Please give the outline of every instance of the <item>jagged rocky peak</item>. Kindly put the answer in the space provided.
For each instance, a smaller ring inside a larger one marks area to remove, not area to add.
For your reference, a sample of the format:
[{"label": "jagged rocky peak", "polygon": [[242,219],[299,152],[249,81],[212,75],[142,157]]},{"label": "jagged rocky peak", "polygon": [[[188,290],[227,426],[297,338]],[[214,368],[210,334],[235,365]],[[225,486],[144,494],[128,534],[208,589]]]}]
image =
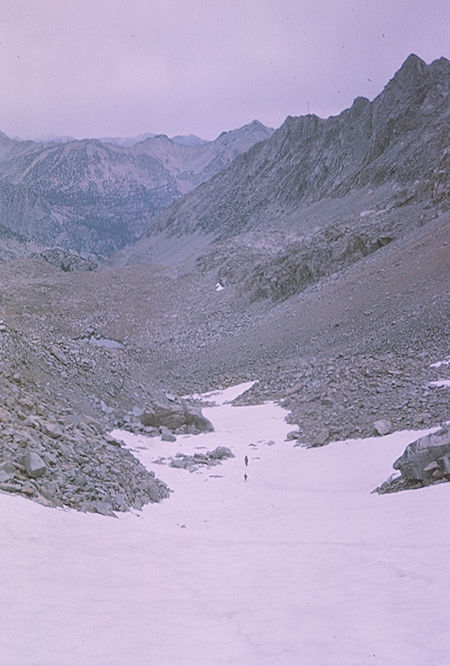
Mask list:
[{"label": "jagged rocky peak", "polygon": [[[266,234],[268,238],[275,231],[285,230],[284,237],[301,235],[308,238],[312,230],[336,224],[336,229],[349,228],[335,241],[344,247],[335,251],[342,261],[352,260],[382,246],[380,239],[396,238],[408,216],[393,214],[400,206],[417,205],[422,210],[413,214],[415,220],[433,219],[430,211],[435,206],[445,206],[449,196],[443,182],[444,165],[442,161],[444,138],[448,132],[448,107],[446,103],[449,81],[444,60],[427,66],[416,56],[410,56],[383,91],[372,101],[358,96],[350,109],[326,119],[310,114],[299,117],[287,117],[282,126],[267,139],[236,159],[227,169],[186,196],[159,217],[148,231],[147,238],[135,248],[139,260],[159,261],[163,255],[169,261],[176,257],[184,261],[177,245],[204,252],[205,244],[232,242],[245,234]],[[327,263],[328,240],[319,234],[311,240],[307,254],[315,254]],[[236,240],[230,262],[237,265],[236,256],[244,251]],[[133,263],[133,252],[131,247],[126,262]],[[297,272],[297,263],[292,261],[292,273]],[[200,244],[199,235],[204,235],[205,243]],[[313,265],[308,273],[317,274]],[[290,263],[291,247],[286,254]],[[294,251],[301,257],[300,246]],[[204,265],[212,265],[208,258]],[[252,263],[244,258],[241,263]]]},{"label": "jagged rocky peak", "polygon": [[420,58],[416,54],[411,54],[387,84],[379,97],[384,96],[386,100],[399,99],[412,95],[417,95],[418,90],[427,85],[430,80],[448,77],[450,76],[450,62],[444,56],[428,65]]},{"label": "jagged rocky peak", "polygon": [[222,141],[232,137],[237,137],[245,135],[253,135],[257,134],[261,136],[262,139],[270,137],[273,133],[274,129],[266,126],[258,120],[254,120],[249,123],[239,128],[223,132],[217,137],[215,141]]},{"label": "jagged rocky peak", "polygon": [[426,75],[427,69],[427,65],[421,58],[414,54],[411,53],[394,76],[392,80],[398,83],[411,83],[416,84],[418,79],[422,78]]},{"label": "jagged rocky peak", "polygon": [[364,111],[370,106],[370,102],[369,99],[363,96],[359,96],[354,99],[351,109],[352,112],[358,114]]}]

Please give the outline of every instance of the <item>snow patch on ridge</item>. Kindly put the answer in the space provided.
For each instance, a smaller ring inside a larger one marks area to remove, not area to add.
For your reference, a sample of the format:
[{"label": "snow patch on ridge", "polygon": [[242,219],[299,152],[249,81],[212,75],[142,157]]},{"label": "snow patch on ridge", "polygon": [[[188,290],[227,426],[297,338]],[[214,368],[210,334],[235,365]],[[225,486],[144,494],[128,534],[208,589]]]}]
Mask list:
[{"label": "snow patch on ridge", "polygon": [[447,358],[441,361],[436,362],[430,365],[430,367],[437,368],[444,366],[449,366],[450,364],[450,357],[447,357]]},{"label": "snow patch on ridge", "polygon": [[444,387],[450,387],[450,379],[443,379],[439,380],[430,382],[429,383],[430,386],[439,388]]}]

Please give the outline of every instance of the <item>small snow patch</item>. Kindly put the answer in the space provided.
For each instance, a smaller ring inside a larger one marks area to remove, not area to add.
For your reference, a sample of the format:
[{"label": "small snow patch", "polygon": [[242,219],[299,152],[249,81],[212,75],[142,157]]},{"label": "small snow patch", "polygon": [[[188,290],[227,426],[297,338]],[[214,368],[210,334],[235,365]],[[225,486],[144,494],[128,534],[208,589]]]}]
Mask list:
[{"label": "small snow patch", "polygon": [[430,367],[437,368],[444,366],[449,366],[450,364],[450,357],[447,357],[447,358],[441,361],[436,362],[430,365]]},{"label": "small snow patch", "polygon": [[93,335],[89,337],[89,342],[95,346],[100,347],[111,349],[119,349],[123,348],[123,344],[121,342],[111,339],[96,336]]},{"label": "small snow patch", "polygon": [[224,286],[219,282],[218,282],[215,287],[216,291],[216,292],[220,292],[220,291],[224,290]]},{"label": "small snow patch", "polygon": [[430,386],[439,388],[444,387],[450,387],[450,379],[441,379],[443,380],[434,381],[429,383]]}]

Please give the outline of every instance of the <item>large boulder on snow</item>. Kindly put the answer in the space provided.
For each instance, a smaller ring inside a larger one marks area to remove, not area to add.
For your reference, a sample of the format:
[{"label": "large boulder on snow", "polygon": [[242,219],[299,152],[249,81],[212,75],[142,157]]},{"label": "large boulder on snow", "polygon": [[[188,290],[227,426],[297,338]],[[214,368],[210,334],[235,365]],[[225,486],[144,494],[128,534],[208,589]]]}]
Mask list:
[{"label": "large boulder on snow", "polygon": [[159,428],[164,427],[176,432],[182,430],[192,432],[209,432],[214,430],[213,426],[209,420],[203,416],[200,408],[184,400],[160,400],[155,401],[145,408],[144,412],[141,416],[141,420],[144,426],[151,426]]},{"label": "large boulder on snow", "polygon": [[427,483],[439,477],[443,477],[449,475],[449,468],[448,463],[450,452],[450,432],[447,427],[443,427],[438,431],[420,438],[408,445],[403,455],[396,460],[393,465],[394,469],[399,470],[404,479],[420,481]]}]

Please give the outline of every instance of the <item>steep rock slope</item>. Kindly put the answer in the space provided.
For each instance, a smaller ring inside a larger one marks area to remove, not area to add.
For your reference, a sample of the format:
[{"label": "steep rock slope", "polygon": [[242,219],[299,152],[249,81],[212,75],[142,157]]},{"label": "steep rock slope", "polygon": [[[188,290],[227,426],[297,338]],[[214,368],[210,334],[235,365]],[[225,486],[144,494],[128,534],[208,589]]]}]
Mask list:
[{"label": "steep rock slope", "polygon": [[[171,262],[185,258],[187,246],[203,270],[215,270],[223,283],[245,285],[245,291],[256,292],[262,281],[272,283],[261,294],[282,298],[364,256],[423,224],[448,208],[447,182],[449,169],[449,97],[450,63],[444,57],[428,65],[412,54],[374,102],[358,97],[350,109],[324,120],[312,115],[296,118],[289,117],[270,139],[241,155],[225,170],[165,211],[148,230],[146,238],[113,259],[118,263],[132,263],[136,261]],[[274,270],[284,263],[287,270]],[[282,284],[286,275],[290,284]]]},{"label": "steep rock slope", "polygon": [[183,194],[228,165],[235,156],[257,142],[270,136],[272,131],[256,121],[247,126],[221,135],[215,141],[200,145],[185,145],[172,141],[165,136],[152,137],[130,147],[112,145],[96,140],[87,140],[44,144],[14,141],[4,135],[0,135],[0,222],[12,230],[44,244],[59,245],[78,250],[90,251],[104,256],[134,240],[145,230],[155,215]]}]

